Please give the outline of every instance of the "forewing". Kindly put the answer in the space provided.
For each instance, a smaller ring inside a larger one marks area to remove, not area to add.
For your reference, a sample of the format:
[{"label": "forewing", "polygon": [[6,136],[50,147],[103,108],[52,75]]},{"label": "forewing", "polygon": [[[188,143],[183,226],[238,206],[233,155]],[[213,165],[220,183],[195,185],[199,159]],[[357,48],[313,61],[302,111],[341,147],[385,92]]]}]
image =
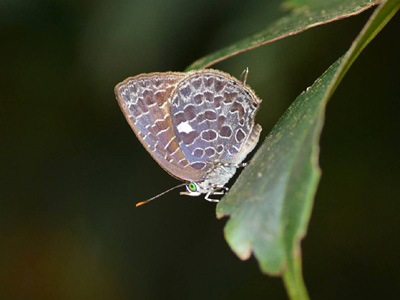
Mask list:
[{"label": "forewing", "polygon": [[198,179],[198,171],[190,167],[189,163],[179,146],[179,143],[174,131],[170,111],[170,97],[180,80],[185,77],[185,73],[179,73],[170,72],[166,73],[158,73],[144,74],[129,78],[119,84],[115,88],[115,93],[119,104],[129,124],[140,141],[156,161],[163,168],[173,176],[181,180],[193,181]]},{"label": "forewing", "polygon": [[254,117],[261,101],[249,87],[245,86],[239,81],[228,74],[214,70],[205,70],[189,73],[185,79],[181,80],[172,95],[171,112],[173,123],[180,146],[184,154],[188,159],[193,168],[204,171],[212,167],[216,160],[224,163],[240,163],[253,147],[249,147],[247,142],[254,126]]}]

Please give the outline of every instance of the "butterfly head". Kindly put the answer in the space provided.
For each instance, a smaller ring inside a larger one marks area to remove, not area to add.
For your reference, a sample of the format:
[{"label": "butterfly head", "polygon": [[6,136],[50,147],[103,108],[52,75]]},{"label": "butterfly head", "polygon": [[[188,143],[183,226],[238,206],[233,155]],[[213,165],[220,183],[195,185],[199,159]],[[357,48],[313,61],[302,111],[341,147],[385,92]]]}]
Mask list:
[{"label": "butterfly head", "polygon": [[190,182],[186,184],[186,192],[182,192],[179,194],[183,195],[194,196],[198,196],[205,192],[201,190],[203,189],[196,183],[194,182]]}]

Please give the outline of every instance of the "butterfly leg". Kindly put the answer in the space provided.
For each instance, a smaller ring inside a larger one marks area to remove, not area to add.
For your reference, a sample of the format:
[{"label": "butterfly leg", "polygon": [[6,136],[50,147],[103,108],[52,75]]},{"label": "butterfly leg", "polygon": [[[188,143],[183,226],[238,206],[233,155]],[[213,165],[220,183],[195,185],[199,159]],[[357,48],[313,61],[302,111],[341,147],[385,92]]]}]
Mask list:
[{"label": "butterfly leg", "polygon": [[[210,193],[215,194],[216,194],[216,192],[220,193],[220,192],[224,193],[230,190],[229,189],[229,188],[222,185],[220,185],[210,184],[211,188],[212,186],[213,191]],[[222,190],[224,191],[221,191]]]},{"label": "butterfly leg", "polygon": [[215,186],[217,185],[213,186],[214,190],[210,193],[213,195],[223,195],[230,190],[228,189],[230,188],[223,186]]},{"label": "butterfly leg", "polygon": [[208,197],[213,193],[214,194],[213,192],[208,192],[205,197],[205,201],[206,200],[210,202],[219,202],[219,200],[217,199],[212,199]]},{"label": "butterfly leg", "polygon": [[225,193],[225,191],[220,191],[216,190],[218,191],[214,191],[213,190],[212,195],[224,195]]}]

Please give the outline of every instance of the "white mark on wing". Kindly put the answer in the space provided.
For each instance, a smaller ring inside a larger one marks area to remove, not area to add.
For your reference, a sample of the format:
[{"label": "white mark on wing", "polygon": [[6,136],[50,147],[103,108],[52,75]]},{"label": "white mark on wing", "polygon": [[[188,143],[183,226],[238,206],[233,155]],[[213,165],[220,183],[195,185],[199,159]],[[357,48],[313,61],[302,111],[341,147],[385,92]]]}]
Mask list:
[{"label": "white mark on wing", "polygon": [[189,133],[193,131],[195,130],[191,127],[191,126],[188,121],[184,122],[183,122],[178,125],[177,128],[179,132]]}]

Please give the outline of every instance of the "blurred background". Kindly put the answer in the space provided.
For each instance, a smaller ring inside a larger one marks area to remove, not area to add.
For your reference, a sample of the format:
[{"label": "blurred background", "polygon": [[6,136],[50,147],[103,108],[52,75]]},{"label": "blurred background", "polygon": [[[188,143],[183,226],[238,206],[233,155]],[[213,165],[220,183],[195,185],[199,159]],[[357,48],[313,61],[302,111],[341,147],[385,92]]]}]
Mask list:
[{"label": "blurred background", "polygon": [[[215,205],[198,198],[179,196],[177,190],[139,209],[133,205],[179,183],[158,166],[138,141],[121,113],[113,93],[114,86],[127,77],[145,72],[166,71],[181,71],[198,58],[258,31],[287,12],[280,9],[281,1],[183,1],[128,1],[6,0],[0,2],[0,265],[0,299],[287,299],[281,279],[262,275],[254,258],[244,262],[235,257],[222,236],[225,220],[215,220]],[[400,193],[399,133],[400,85],[400,17],[398,14],[364,51],[346,76],[328,105],[326,123],[321,140],[321,165],[323,172],[307,237],[302,243],[305,280],[312,299],[399,299]],[[247,66],[250,71],[247,83],[264,99],[256,120],[263,126],[262,140],[292,101],[346,51],[371,14],[370,10],[358,16],[316,28],[238,56],[214,66],[238,77]]]}]

